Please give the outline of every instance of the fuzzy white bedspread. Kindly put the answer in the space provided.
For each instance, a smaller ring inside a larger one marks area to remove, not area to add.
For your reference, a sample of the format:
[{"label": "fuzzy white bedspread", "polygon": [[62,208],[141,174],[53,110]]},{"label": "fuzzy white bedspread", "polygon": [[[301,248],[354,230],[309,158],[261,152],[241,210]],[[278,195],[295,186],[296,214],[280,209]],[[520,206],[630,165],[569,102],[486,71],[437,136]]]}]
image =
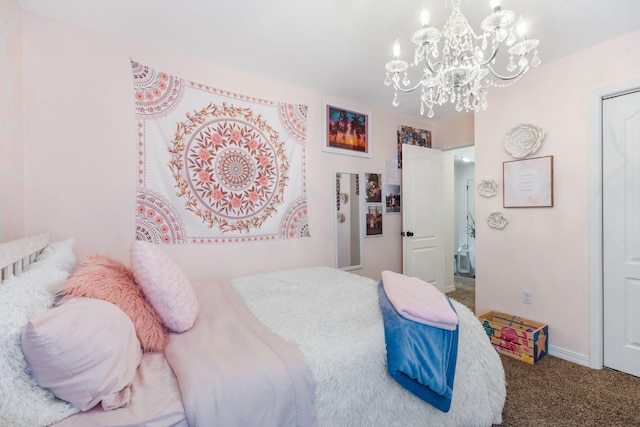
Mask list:
[{"label": "fuzzy white bedspread", "polygon": [[467,307],[453,300],[460,322],[458,357],[451,409],[448,413],[444,413],[422,401],[403,388],[390,377],[387,370],[383,320],[379,306],[377,281],[327,267],[316,267],[243,277],[232,280],[232,284],[258,319],[273,331],[298,346],[304,355],[316,383],[316,411],[319,425],[329,427],[356,426],[430,426],[439,427],[454,426],[475,427],[501,423],[506,391],[504,372],[499,356],[490,344],[480,323]]}]

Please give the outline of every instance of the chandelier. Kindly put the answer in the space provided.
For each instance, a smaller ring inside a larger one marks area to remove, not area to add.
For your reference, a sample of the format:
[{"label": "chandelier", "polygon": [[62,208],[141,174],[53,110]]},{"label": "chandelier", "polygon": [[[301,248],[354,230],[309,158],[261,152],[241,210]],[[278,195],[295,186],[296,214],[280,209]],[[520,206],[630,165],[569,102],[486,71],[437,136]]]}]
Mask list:
[{"label": "chandelier", "polygon": [[[490,0],[490,6],[493,12],[481,22],[482,34],[478,35],[472,29],[460,8],[460,0],[452,0],[453,10],[442,30],[429,26],[430,15],[427,9],[422,10],[420,17],[422,27],[413,33],[410,40],[416,45],[413,63],[410,64],[400,59],[401,48],[398,41],[394,42],[393,51],[394,59],[386,64],[386,86],[393,85],[395,91],[392,104],[397,107],[399,103],[398,92],[413,92],[420,88],[420,114],[424,115],[426,108],[429,119],[434,116],[433,105],[443,105],[448,102],[455,104],[456,112],[485,110],[488,105],[486,97],[488,86],[505,86],[512,83],[528,70],[530,66],[537,67],[540,63],[537,50],[539,40],[527,38],[527,27],[521,16],[516,24],[514,11],[501,10],[501,0]],[[412,86],[407,72],[413,67],[422,67],[422,76],[419,82]],[[500,71],[496,59],[504,44],[509,57],[506,66],[502,63]]]}]

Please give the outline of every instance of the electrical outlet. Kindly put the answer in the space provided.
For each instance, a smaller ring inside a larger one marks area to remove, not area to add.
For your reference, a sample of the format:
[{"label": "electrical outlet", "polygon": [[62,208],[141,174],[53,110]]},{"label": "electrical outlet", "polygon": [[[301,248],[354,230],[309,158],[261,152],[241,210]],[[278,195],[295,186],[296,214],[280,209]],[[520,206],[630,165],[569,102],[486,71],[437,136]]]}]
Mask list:
[{"label": "electrical outlet", "polygon": [[530,290],[523,289],[522,292],[522,303],[529,304],[533,304],[533,292]]}]

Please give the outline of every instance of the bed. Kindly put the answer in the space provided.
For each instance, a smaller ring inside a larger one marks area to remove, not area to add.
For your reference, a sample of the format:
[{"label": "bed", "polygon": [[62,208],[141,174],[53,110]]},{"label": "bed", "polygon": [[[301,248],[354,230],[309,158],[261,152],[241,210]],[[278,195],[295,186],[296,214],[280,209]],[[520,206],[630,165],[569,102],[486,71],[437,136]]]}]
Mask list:
[{"label": "bed", "polygon": [[[164,325],[166,338],[139,332],[139,319],[129,313],[130,308],[92,297],[69,295],[69,285],[88,263],[74,259],[72,239],[52,243],[48,232],[16,241],[0,244],[2,335],[0,362],[0,425],[111,426],[205,426],[211,425],[312,426],[489,426],[501,423],[506,393],[504,370],[480,323],[469,309],[454,300],[450,301],[458,316],[457,357],[450,407],[445,412],[417,397],[389,375],[383,317],[379,300],[381,282],[329,267],[295,269],[223,280],[188,282],[176,266],[158,247],[146,248],[154,255],[142,257],[132,249],[130,265],[119,264],[119,285],[137,278],[135,288],[147,289],[139,270],[169,284],[158,293],[142,292]],[[118,262],[102,255],[100,268],[113,268]],[[92,268],[92,285],[105,279]],[[60,373],[59,364],[65,362],[74,372]],[[152,351],[154,342],[161,345],[162,351]],[[175,312],[182,312],[188,315],[176,318]],[[114,269],[108,276],[113,283]]]}]

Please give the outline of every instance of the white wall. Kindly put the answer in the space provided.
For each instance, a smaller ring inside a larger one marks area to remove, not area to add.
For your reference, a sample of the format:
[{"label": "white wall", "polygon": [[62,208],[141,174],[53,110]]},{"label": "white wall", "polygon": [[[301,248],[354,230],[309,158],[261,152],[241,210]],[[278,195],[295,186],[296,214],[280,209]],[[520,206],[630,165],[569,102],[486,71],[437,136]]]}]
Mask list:
[{"label": "white wall", "polygon": [[[640,73],[640,30],[609,42],[588,49],[532,70],[512,87],[489,91],[489,110],[475,115],[476,179],[494,179],[500,183],[500,194],[492,199],[476,198],[477,225],[477,273],[477,312],[493,309],[548,323],[550,351],[583,364],[589,362],[589,174],[589,94],[594,89],[638,78]],[[521,123],[530,123],[545,129],[546,137],[536,156],[554,156],[554,208],[503,209],[502,204],[502,162],[513,159],[504,151],[504,137],[508,130]],[[510,221],[504,230],[490,229],[485,222],[488,214],[500,210]],[[521,289],[533,290],[533,305],[521,304]]]},{"label": "white wall", "polygon": [[[146,65],[215,87],[261,98],[308,105],[307,152],[307,189],[311,238],[269,242],[216,245],[168,245],[163,248],[193,280],[209,277],[231,277],[280,269],[316,265],[334,265],[333,229],[334,209],[332,175],[335,170],[385,173],[385,160],[396,158],[396,129],[398,124],[430,129],[428,123],[419,123],[363,106],[353,105],[371,112],[373,157],[369,159],[321,152],[321,116],[322,94],[244,73],[191,58],[105,35],[29,13],[23,13],[24,33],[25,175],[25,233],[51,230],[55,239],[75,237],[78,257],[101,251],[126,262],[130,243],[135,238],[136,136],[130,57]],[[401,271],[400,215],[386,215],[384,219],[384,237],[364,239],[364,268],[353,272],[378,279],[383,269]],[[348,104],[350,100],[333,100]]]}]

